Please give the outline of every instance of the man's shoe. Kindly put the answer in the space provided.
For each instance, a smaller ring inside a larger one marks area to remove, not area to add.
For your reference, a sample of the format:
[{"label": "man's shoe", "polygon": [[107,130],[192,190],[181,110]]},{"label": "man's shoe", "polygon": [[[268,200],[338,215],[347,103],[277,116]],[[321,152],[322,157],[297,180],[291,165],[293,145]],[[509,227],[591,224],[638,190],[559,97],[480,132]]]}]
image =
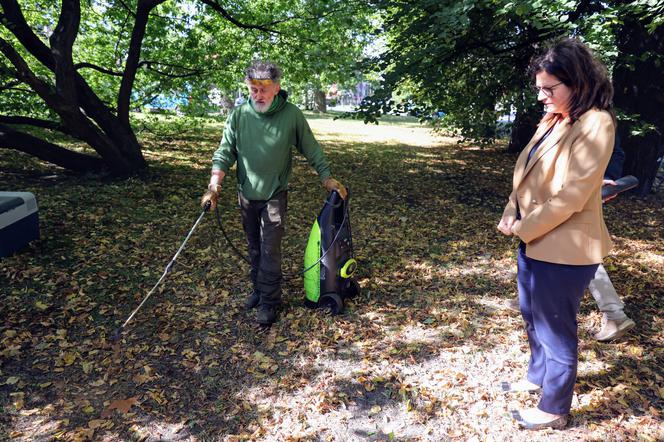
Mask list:
[{"label": "man's shoe", "polygon": [[256,318],[257,322],[261,325],[269,325],[273,324],[276,320],[277,313],[276,311],[276,307],[274,306],[264,304],[260,304],[257,311]]},{"label": "man's shoe", "polygon": [[260,299],[260,292],[253,290],[252,292],[247,298],[245,302],[245,308],[246,310],[250,310],[258,306]]},{"label": "man's shoe", "polygon": [[629,318],[626,318],[622,320],[607,320],[603,322],[601,330],[594,336],[597,341],[606,342],[617,339],[625,335],[630,330],[635,327],[635,322]]}]

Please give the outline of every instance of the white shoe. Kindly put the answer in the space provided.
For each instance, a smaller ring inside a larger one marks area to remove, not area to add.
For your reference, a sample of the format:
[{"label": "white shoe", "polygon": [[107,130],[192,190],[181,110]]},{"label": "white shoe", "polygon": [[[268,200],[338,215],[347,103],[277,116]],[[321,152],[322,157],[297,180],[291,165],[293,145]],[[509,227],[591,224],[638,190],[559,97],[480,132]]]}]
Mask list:
[{"label": "white shoe", "polygon": [[519,410],[516,417],[518,425],[522,428],[532,430],[537,430],[550,428],[555,429],[563,429],[567,424],[567,415],[558,415],[547,413],[536,408]]},{"label": "white shoe", "polygon": [[501,382],[501,388],[503,392],[535,392],[540,390],[541,386],[538,385],[531,382],[526,379],[524,379],[514,382]]},{"label": "white shoe", "polygon": [[623,336],[636,325],[634,321],[627,317],[622,320],[607,320],[603,321],[601,330],[594,336],[597,341],[606,342],[617,339]]}]

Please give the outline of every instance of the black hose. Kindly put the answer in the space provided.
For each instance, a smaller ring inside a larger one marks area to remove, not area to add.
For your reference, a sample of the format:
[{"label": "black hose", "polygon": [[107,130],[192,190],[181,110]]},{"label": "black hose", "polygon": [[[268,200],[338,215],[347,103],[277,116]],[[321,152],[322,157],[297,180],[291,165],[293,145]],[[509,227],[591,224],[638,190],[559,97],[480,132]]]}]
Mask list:
[{"label": "black hose", "polygon": [[[320,263],[330,250],[337,240],[340,233],[343,229],[343,225],[347,223],[349,216],[349,210],[348,205],[346,205],[342,222],[332,241],[328,247],[317,261],[302,271],[295,273],[284,273],[282,278],[286,281],[294,279],[303,275]],[[217,223],[224,237],[229,245],[236,255],[248,264],[251,265],[250,259],[235,247],[225,231],[225,230],[221,221],[221,217],[218,206],[216,206],[215,211]],[[349,233],[350,235],[350,223],[348,223]],[[352,249],[352,236],[351,238],[351,251]],[[325,204],[329,204],[326,200]],[[343,202],[339,203],[343,205]]]}]

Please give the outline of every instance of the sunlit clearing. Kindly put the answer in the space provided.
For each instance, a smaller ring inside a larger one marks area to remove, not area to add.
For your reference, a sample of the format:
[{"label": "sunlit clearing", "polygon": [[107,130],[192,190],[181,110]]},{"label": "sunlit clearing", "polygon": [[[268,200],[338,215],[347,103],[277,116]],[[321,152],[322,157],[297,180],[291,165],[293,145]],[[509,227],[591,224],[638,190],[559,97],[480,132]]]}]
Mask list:
[{"label": "sunlit clearing", "polygon": [[[390,126],[388,131],[384,124],[375,125],[371,124],[365,124],[359,121],[343,121],[343,123],[329,119],[310,119],[309,123],[317,138],[323,145],[326,140],[337,140],[341,139],[347,142],[378,143],[395,143],[400,144],[407,140],[408,145],[428,148],[448,144],[454,144],[458,140],[454,138],[441,136],[435,133],[425,126],[416,127],[400,126]],[[339,133],[342,125],[344,133]]]}]

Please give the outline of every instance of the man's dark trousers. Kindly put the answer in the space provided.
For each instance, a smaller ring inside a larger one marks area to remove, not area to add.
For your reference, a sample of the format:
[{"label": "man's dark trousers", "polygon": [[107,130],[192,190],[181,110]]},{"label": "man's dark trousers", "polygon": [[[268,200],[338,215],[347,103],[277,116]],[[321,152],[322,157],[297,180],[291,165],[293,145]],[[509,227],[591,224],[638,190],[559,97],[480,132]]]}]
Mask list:
[{"label": "man's dark trousers", "polygon": [[542,386],[542,394],[538,407],[541,411],[565,416],[570,411],[577,371],[578,357],[577,315],[579,310],[581,297],[595,273],[598,265],[567,265],[544,262],[527,257],[523,243],[518,250],[518,285],[520,309],[525,322],[531,353],[527,379],[534,384]]},{"label": "man's dark trousers", "polygon": [[276,307],[281,303],[281,283],[282,279],[281,264],[281,243],[285,230],[287,203],[287,192],[283,191],[273,195],[268,201],[258,200],[248,200],[239,192],[239,201],[244,229],[247,239],[251,268],[250,276],[254,289],[260,293],[260,303]]}]

